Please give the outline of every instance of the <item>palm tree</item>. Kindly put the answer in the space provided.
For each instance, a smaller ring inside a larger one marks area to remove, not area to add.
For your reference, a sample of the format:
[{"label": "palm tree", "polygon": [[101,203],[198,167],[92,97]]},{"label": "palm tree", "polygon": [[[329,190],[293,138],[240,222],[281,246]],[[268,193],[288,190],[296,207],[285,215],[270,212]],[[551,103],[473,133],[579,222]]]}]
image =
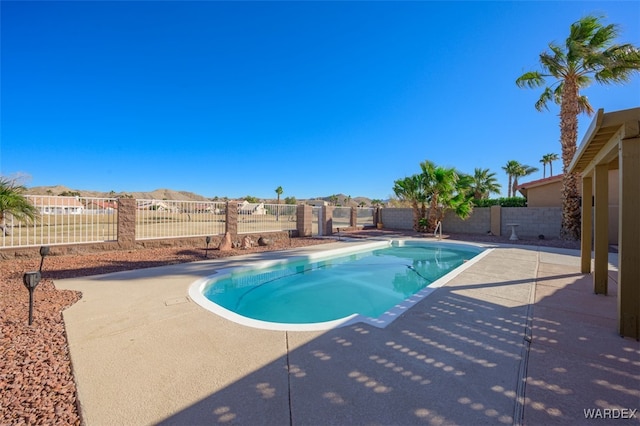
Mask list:
[{"label": "palm tree", "polygon": [[553,153],[544,154],[540,161],[543,165],[543,178],[546,178],[546,165],[549,164],[550,170],[550,177],[553,176],[552,167],[552,162],[558,160],[559,157],[558,154]]},{"label": "palm tree", "polygon": [[5,235],[9,234],[4,222],[6,215],[9,214],[15,219],[19,221],[25,221],[34,220],[38,215],[38,211],[33,204],[28,201],[24,195],[26,187],[22,185],[18,185],[15,180],[8,179],[0,176],[0,227]]},{"label": "palm tree", "polygon": [[491,173],[489,169],[474,168],[474,174],[471,178],[471,182],[470,189],[474,199],[488,199],[491,193],[500,194],[501,185],[496,180],[495,173]]},{"label": "palm tree", "polygon": [[413,226],[414,230],[419,231],[421,230],[420,220],[423,218],[426,212],[426,198],[424,190],[424,180],[422,175],[417,174],[403,179],[395,180],[393,190],[395,194],[400,200],[409,202],[411,204],[413,211]]},{"label": "palm tree", "polygon": [[278,186],[275,190],[275,191],[277,195],[277,204],[280,204],[280,197],[283,193],[283,188],[280,186]]},{"label": "palm tree", "polygon": [[[278,206],[279,206],[280,202],[280,196],[281,196],[283,192],[283,188],[280,186],[278,186],[275,190],[275,191],[277,195],[277,202]],[[276,221],[280,220],[279,219],[279,207],[278,207],[276,207]]]},{"label": "palm tree", "polygon": [[515,160],[509,160],[506,165],[501,168],[507,173],[508,179],[508,185],[507,189],[508,193],[507,196],[510,197],[512,196],[512,190],[513,186],[512,184],[514,176],[518,173],[519,168],[521,167],[520,163]]},{"label": "palm tree", "polygon": [[425,194],[430,206],[427,221],[427,232],[433,232],[436,228],[437,222],[443,220],[445,211],[451,209],[455,210],[457,215],[463,218],[468,217],[472,210],[471,197],[466,196],[470,191],[470,176],[460,174],[453,168],[448,168],[440,166],[436,166],[433,162],[426,160],[420,164],[424,178]]},{"label": "palm tree", "polygon": [[578,118],[579,113],[593,114],[593,109],[586,97],[580,94],[580,90],[589,86],[593,80],[602,84],[621,84],[627,82],[633,73],[640,70],[640,49],[630,44],[613,44],[620,30],[615,24],[605,25],[597,17],[587,16],[572,24],[564,46],[549,44],[550,51],[543,52],[539,57],[542,70],[526,72],[515,81],[520,88],[538,88],[546,85],[545,77],[553,78],[554,82],[545,88],[535,106],[538,111],[549,109],[547,105],[550,101],[560,105],[560,139],[562,151],[563,173],[562,197],[563,203],[561,238],[569,240],[577,240],[580,236],[580,197],[578,191],[577,174],[567,172],[577,148]]},{"label": "palm tree", "polygon": [[520,164],[518,168],[517,167],[513,176],[513,181],[512,196],[515,197],[516,195],[516,190],[518,186],[518,181],[519,177],[527,176],[534,173],[538,171],[539,169],[535,167]]}]

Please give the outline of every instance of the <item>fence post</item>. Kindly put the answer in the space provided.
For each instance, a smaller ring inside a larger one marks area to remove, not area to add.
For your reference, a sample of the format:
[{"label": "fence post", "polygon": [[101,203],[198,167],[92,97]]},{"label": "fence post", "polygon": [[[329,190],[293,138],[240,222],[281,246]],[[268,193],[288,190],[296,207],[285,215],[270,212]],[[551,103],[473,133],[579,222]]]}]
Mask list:
[{"label": "fence post", "polygon": [[238,203],[235,201],[228,201],[226,204],[226,215],[225,232],[230,234],[232,240],[236,240],[238,233]]},{"label": "fence post", "polygon": [[322,206],[323,218],[323,236],[329,236],[333,234],[333,218],[334,206]]},{"label": "fence post", "polygon": [[357,230],[357,208],[352,206],[351,208],[350,215],[350,226],[353,230]]},{"label": "fence post", "polygon": [[117,219],[118,223],[117,230],[117,239],[118,245],[122,248],[131,248],[135,246],[136,213],[137,200],[130,198],[118,198],[118,215]]},{"label": "fence post", "polygon": [[312,223],[313,221],[312,206],[303,204],[297,205],[297,230],[300,237],[305,237],[312,236]]},{"label": "fence post", "polygon": [[501,236],[501,205],[495,205],[490,207],[490,225],[491,233],[496,236]]}]

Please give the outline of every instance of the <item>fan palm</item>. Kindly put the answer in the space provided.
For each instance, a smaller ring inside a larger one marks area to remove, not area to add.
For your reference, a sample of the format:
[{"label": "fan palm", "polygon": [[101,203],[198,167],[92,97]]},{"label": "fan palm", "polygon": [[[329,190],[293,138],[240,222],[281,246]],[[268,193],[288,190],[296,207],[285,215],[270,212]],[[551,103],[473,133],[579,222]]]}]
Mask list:
[{"label": "fan palm", "polygon": [[397,179],[394,183],[393,191],[400,200],[409,202],[411,204],[413,211],[413,226],[414,230],[419,231],[421,227],[420,220],[424,217],[426,210],[426,197],[424,189],[424,180],[423,176],[418,174],[398,180]]},{"label": "fan palm", "polygon": [[[577,240],[580,236],[580,197],[578,191],[577,174],[567,172],[577,148],[578,118],[579,113],[593,114],[593,109],[585,96],[581,95],[580,90],[589,86],[593,80],[602,84],[621,84],[627,82],[633,73],[640,69],[640,49],[630,44],[613,44],[619,33],[617,25],[604,25],[598,17],[587,16],[572,24],[564,46],[551,43],[548,51],[541,53],[539,58],[542,71],[534,71],[526,72],[515,81],[519,87],[536,88],[546,86],[535,105],[538,112],[548,108],[548,103],[553,102],[560,105],[560,139],[562,151],[563,173],[562,197],[563,203],[561,238],[569,240]],[[551,85],[547,85],[545,78],[551,78],[555,81]]]},{"label": "fan palm", "polygon": [[[283,188],[280,186],[278,186],[275,190],[275,191],[277,195],[277,203],[279,206],[280,202],[280,196],[281,196],[283,192]],[[279,207],[277,207],[276,210],[276,221],[280,220],[279,219]]]},{"label": "fan palm", "polygon": [[24,195],[26,188],[22,185],[18,185],[15,180],[8,179],[0,176],[0,228],[5,235],[8,231],[4,223],[6,215],[9,214],[15,219],[19,221],[25,221],[34,220],[38,215],[38,211],[33,204],[30,203]]},{"label": "fan palm", "polygon": [[514,176],[518,173],[518,169],[522,167],[518,161],[514,160],[509,160],[506,165],[501,168],[507,173],[508,179],[508,184],[507,189],[508,193],[507,196],[510,197],[512,196],[513,180]]},{"label": "fan palm", "polygon": [[516,197],[516,190],[518,186],[518,179],[521,177],[527,176],[538,171],[538,168],[527,165],[521,165],[517,169],[516,167],[515,173],[513,177],[513,181],[512,196]]},{"label": "fan palm", "polygon": [[454,168],[448,168],[436,165],[430,161],[425,161],[420,164],[424,181],[425,193],[430,206],[427,221],[427,232],[433,232],[436,228],[437,222],[443,220],[446,209],[453,209],[460,217],[465,218],[471,213],[472,206],[470,197],[466,197],[470,190],[470,177],[468,176],[459,174]]},{"label": "fan palm", "polygon": [[546,165],[549,164],[550,170],[550,176],[553,176],[552,166],[552,162],[558,160],[559,157],[558,154],[553,153],[549,153],[544,155],[540,161],[543,165],[543,178],[547,177],[546,176]]},{"label": "fan palm", "polygon": [[501,187],[496,178],[495,173],[491,173],[489,169],[475,168],[473,177],[471,176],[470,188],[474,199],[488,199],[491,193],[499,194]]}]

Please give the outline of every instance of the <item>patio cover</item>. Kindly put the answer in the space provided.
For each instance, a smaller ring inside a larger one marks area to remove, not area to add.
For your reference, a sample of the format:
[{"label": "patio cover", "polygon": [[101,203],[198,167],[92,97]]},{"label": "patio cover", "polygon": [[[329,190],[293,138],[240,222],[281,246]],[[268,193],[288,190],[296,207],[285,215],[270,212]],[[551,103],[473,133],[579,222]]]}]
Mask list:
[{"label": "patio cover", "polygon": [[608,171],[617,169],[619,182],[618,277],[618,313],[619,333],[624,336],[640,339],[640,107],[607,113],[600,109],[590,126],[569,167],[569,173],[580,173],[582,177],[582,188],[581,269],[583,273],[591,273],[591,244],[593,238],[594,256],[593,282],[595,294],[607,294],[608,278]]}]

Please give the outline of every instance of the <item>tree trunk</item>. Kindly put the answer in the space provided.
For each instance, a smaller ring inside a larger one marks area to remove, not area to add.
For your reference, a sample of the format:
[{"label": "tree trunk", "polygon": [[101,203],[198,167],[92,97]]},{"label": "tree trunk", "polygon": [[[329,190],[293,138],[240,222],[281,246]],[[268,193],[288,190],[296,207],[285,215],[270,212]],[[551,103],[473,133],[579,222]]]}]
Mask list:
[{"label": "tree trunk", "polygon": [[566,240],[580,240],[580,198],[578,190],[578,175],[568,173],[568,169],[576,151],[577,147],[578,121],[579,107],[578,103],[579,93],[578,85],[572,79],[565,79],[560,112],[560,127],[563,169],[562,192],[562,220],[560,238]]},{"label": "tree trunk", "polygon": [[428,217],[428,227],[427,232],[434,232],[436,227],[437,221],[437,208],[438,198],[437,194],[433,194],[431,200]]},{"label": "tree trunk", "polygon": [[419,220],[420,218],[420,210],[419,206],[417,202],[413,201],[412,203],[413,217],[413,229],[417,232],[421,231],[420,230]]}]

